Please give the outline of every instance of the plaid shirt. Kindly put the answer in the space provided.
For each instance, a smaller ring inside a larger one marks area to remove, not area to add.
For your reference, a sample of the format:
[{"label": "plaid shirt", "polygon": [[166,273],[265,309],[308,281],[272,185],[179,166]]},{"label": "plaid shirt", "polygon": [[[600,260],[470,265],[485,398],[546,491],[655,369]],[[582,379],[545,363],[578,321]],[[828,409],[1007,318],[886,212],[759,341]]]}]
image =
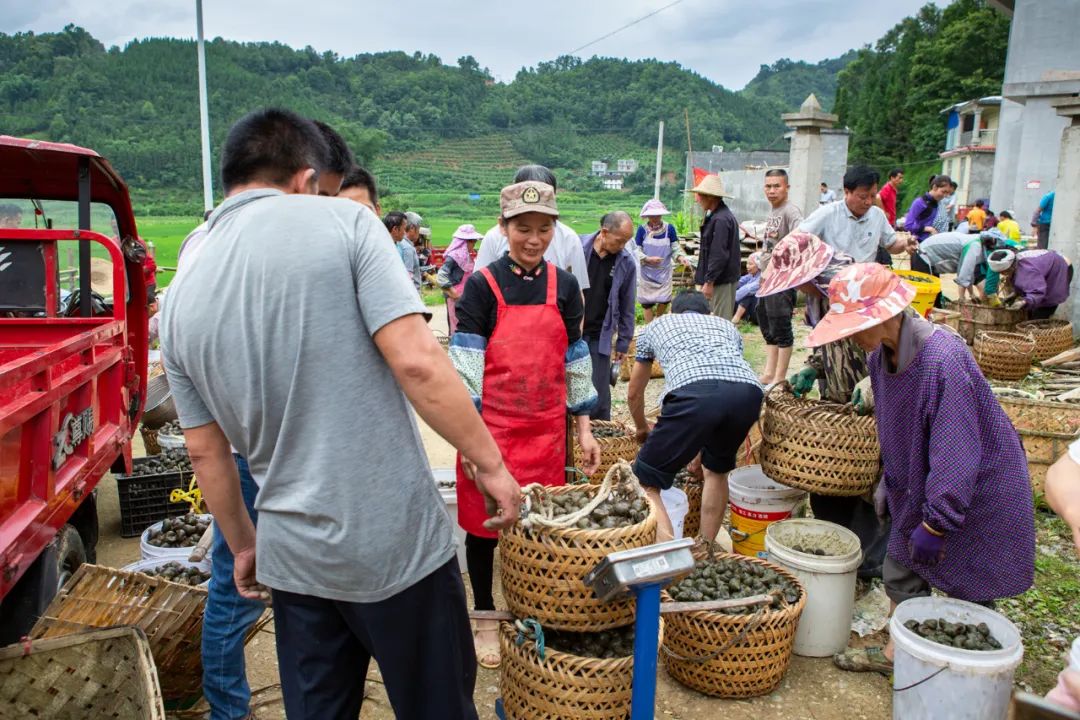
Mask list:
[{"label": "plaid shirt", "polygon": [[643,362],[659,361],[666,377],[666,391],[671,391],[688,384],[704,380],[719,380],[748,383],[760,388],[757,377],[743,357],[743,341],[737,329],[728,319],[688,312],[661,316],[642,329],[636,341],[636,360]]}]

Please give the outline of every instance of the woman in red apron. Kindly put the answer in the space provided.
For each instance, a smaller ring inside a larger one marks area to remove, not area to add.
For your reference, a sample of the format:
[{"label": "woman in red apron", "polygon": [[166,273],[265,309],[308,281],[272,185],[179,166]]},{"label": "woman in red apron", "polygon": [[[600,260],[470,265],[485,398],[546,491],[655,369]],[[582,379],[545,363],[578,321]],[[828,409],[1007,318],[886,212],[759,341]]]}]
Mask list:
[{"label": "woman in red apron", "polygon": [[[470,277],[456,306],[457,331],[452,338],[450,352],[456,368],[481,409],[481,415],[499,447],[511,475],[523,486],[533,483],[555,486],[565,483],[566,412],[574,416],[578,440],[585,454],[584,472],[593,473],[599,464],[599,448],[591,433],[588,414],[596,400],[587,345],[580,338],[584,311],[581,291],[573,275],[546,262],[542,257],[553,237],[558,214],[553,187],[533,181],[512,185],[502,190],[500,226],[510,242],[507,254]],[[457,473],[458,523],[466,532],[467,563],[476,610],[495,610],[492,597],[493,563],[498,536],[482,526],[488,517],[483,497],[473,481],[473,467],[467,458],[459,458]],[[487,668],[499,666],[498,621],[478,621],[475,635],[478,661]]]}]

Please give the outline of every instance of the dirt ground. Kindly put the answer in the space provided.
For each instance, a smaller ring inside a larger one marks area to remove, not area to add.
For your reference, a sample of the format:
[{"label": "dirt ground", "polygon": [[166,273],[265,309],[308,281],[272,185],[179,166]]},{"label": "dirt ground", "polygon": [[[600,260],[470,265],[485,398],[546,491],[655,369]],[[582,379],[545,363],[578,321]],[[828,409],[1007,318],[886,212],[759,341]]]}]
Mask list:
[{"label": "dirt ground", "polygon": [[[671,720],[692,720],[722,716],[729,720],[867,720],[889,717],[891,707],[889,682],[881,676],[845,673],[835,669],[830,660],[795,657],[786,676],[778,688],[768,696],[749,700],[731,701],[707,697],[682,686],[670,678],[661,666],[658,675],[656,717]],[[267,703],[256,707],[257,717],[263,720],[285,718],[279,700],[273,627],[272,623],[247,646],[248,678],[253,690],[267,689],[255,697]],[[98,549],[99,563],[117,568],[139,559],[139,538],[124,539],[119,537],[120,521],[115,483],[110,475],[99,486],[101,537]],[[365,720],[388,720],[394,717],[377,669],[373,664],[367,679],[367,699],[361,717]],[[495,720],[494,704],[499,695],[499,672],[480,669],[474,697],[482,720]],[[454,453],[451,447],[421,422],[421,433],[433,468],[453,467]],[[615,415],[625,412],[626,383],[620,383],[615,392]],[[648,390],[650,408],[662,389],[663,380],[653,380]],[[436,309],[432,326],[445,331],[445,314]],[[752,364],[760,366],[759,353],[748,351]],[[141,439],[136,435],[135,455],[143,454]],[[748,347],[752,342],[757,328],[747,328]]]}]

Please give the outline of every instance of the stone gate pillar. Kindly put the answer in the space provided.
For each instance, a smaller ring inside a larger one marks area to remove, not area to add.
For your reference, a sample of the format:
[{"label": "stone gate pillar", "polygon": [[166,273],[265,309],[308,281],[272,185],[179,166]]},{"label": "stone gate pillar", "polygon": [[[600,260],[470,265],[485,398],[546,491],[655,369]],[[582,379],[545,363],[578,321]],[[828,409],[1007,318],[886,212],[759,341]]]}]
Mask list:
[{"label": "stone gate pillar", "polygon": [[[823,129],[832,129],[838,120],[838,116],[823,111],[815,95],[810,94],[796,113],[786,113],[781,116],[785,124],[794,131],[790,144],[789,163],[790,199],[808,215],[818,207],[820,184],[823,179],[824,160]],[[843,195],[843,188],[831,188],[841,199]]]},{"label": "stone gate pillar", "polygon": [[[1059,160],[1059,166],[1055,188],[1061,192],[1055,193],[1049,247],[1067,257],[1074,267],[1074,277],[1070,289],[1070,297],[1057,314],[1073,323],[1074,334],[1080,332],[1080,302],[1076,302],[1076,295],[1080,288],[1080,194],[1077,190],[1080,186],[1080,97],[1072,96],[1056,100],[1052,103],[1057,109],[1057,114],[1068,119],[1070,123],[1062,132]],[[1031,218],[1017,218],[1022,225],[1028,224]]]}]

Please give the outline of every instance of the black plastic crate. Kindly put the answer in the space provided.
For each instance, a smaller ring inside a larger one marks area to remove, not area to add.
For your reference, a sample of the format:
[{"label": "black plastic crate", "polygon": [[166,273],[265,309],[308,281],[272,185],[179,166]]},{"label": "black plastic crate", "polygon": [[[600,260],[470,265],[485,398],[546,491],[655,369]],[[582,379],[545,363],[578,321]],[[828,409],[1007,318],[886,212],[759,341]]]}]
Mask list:
[{"label": "black plastic crate", "polygon": [[[189,509],[186,502],[174,503],[169,500],[173,489],[187,490],[194,473],[177,471],[149,475],[130,476],[120,474],[115,477],[118,492],[121,524],[121,537],[127,538],[139,536],[149,526],[168,517],[184,514]],[[137,458],[132,461],[136,469],[147,462],[148,458]]]}]

